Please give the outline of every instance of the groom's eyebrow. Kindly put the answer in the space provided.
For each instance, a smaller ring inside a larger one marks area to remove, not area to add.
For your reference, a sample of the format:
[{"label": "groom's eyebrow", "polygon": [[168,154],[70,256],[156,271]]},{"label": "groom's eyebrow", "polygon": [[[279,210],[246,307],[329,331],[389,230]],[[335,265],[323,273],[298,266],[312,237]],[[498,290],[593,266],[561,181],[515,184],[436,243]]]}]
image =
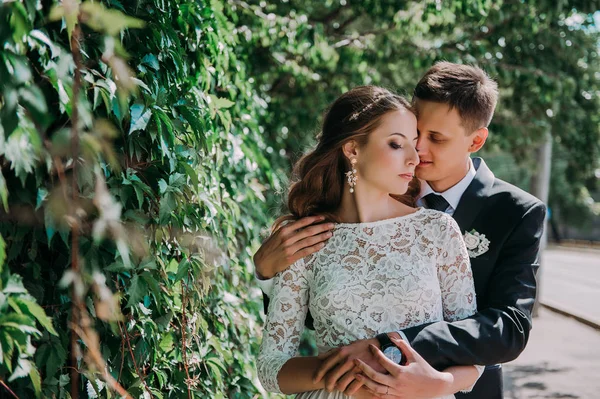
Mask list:
[{"label": "groom's eyebrow", "polygon": [[444,133],[438,131],[430,130],[429,131],[431,134],[435,134],[444,135]]}]

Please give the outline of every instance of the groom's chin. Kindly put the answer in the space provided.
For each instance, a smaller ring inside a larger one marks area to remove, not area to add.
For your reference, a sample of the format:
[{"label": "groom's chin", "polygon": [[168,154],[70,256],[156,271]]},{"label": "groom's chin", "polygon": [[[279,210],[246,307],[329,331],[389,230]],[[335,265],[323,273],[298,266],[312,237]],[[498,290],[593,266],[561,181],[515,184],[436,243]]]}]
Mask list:
[{"label": "groom's chin", "polygon": [[430,177],[433,164],[428,164],[427,166],[423,167],[418,166],[415,170],[415,175],[418,179],[423,180],[429,180]]}]

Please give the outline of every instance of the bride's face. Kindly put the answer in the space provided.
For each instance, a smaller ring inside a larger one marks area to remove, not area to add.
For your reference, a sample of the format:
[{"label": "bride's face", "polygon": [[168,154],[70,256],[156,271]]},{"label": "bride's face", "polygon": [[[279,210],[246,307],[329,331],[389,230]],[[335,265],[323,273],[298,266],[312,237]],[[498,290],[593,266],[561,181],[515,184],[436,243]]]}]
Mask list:
[{"label": "bride's face", "polygon": [[407,110],[396,110],[388,113],[383,116],[378,127],[370,133],[366,143],[356,149],[356,167],[358,179],[357,190],[376,190],[385,193],[401,195],[406,192],[415,172],[415,169],[419,162],[419,157],[416,150],[416,145],[418,137],[417,130],[417,121],[415,115]]}]

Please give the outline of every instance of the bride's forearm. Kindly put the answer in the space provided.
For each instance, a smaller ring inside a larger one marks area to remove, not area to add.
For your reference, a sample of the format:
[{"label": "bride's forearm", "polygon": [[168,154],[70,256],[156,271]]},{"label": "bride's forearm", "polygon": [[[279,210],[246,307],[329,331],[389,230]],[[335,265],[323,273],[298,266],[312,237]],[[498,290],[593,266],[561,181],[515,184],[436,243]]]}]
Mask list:
[{"label": "bride's forearm", "polygon": [[473,386],[479,377],[479,372],[475,366],[452,366],[445,369],[442,373],[445,382],[443,395],[450,395],[460,391],[468,389]]},{"label": "bride's forearm", "polygon": [[326,388],[322,379],[318,384],[313,383],[313,378],[316,371],[323,361],[313,356],[307,356],[305,357],[294,357],[287,361],[278,373],[278,381],[279,387],[284,394],[291,394],[304,392]]}]

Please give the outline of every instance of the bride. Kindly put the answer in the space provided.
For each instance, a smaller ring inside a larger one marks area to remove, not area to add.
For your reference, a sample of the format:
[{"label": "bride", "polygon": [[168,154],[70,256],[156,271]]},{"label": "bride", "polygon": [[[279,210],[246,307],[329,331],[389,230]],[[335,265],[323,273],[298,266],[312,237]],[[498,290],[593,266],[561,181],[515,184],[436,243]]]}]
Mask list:
[{"label": "bride", "polygon": [[[318,383],[313,377],[323,358],[297,355],[307,311],[313,315],[317,346],[320,354],[357,340],[378,337],[386,357],[399,364],[402,353],[381,332],[398,330],[429,322],[464,319],[476,312],[475,292],[468,254],[458,226],[452,217],[441,212],[414,207],[415,198],[419,191],[419,183],[413,174],[419,159],[415,148],[417,137],[416,117],[405,99],[379,87],[363,86],[351,90],[337,99],[326,113],[317,147],[302,158],[295,167],[295,180],[289,191],[288,205],[291,215],[276,222],[276,228],[287,220],[318,214],[336,224],[331,237],[321,250],[298,261],[275,277],[257,365],[259,378],[265,389],[286,394],[300,393],[296,398],[348,398],[342,391],[327,392],[322,378]],[[471,390],[483,370],[480,366],[453,366],[441,372],[430,369],[450,382],[439,396],[446,398],[461,390]],[[357,368],[346,377],[358,384],[364,379]],[[373,393],[363,386],[354,397],[372,397]]]}]

